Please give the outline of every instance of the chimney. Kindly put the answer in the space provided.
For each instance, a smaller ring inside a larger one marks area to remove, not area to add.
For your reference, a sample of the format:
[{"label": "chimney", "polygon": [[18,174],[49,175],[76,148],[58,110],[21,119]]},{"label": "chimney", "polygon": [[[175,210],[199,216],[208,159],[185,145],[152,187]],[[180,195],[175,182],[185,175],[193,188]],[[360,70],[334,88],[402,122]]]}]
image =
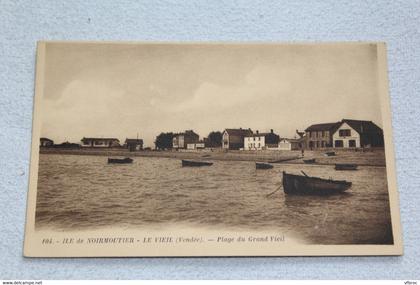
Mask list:
[{"label": "chimney", "polygon": [[271,129],[270,132],[273,133],[273,129]]},{"label": "chimney", "polygon": [[256,134],[259,134],[259,132],[260,131],[256,130]]}]

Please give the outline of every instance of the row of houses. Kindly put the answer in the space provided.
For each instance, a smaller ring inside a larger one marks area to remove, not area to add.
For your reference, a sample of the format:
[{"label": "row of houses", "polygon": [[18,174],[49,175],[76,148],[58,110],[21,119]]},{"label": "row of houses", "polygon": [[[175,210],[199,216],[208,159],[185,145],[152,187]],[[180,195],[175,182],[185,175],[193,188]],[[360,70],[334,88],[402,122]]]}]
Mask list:
[{"label": "row of houses", "polygon": [[340,121],[331,123],[314,124],[306,128],[304,132],[300,132],[296,129],[297,138],[281,138],[271,130],[269,133],[264,133],[254,132],[250,129],[226,129],[223,133],[222,148],[227,149],[260,150],[266,149],[269,150],[289,150],[308,149],[331,148],[354,148],[383,147],[384,143],[383,130],[371,121],[344,119]]},{"label": "row of houses", "polygon": [[[371,121],[344,119],[338,122],[314,124],[306,128],[304,132],[296,131],[297,138],[282,138],[271,129],[270,132],[265,132],[253,131],[249,128],[225,129],[222,134],[221,148],[228,150],[294,150],[307,149],[332,148],[353,148],[376,147],[384,147],[383,130]],[[81,141],[80,147],[85,148],[101,148],[124,147],[132,151],[138,151],[143,149],[143,140],[127,138],[122,146],[117,138],[105,138],[83,137]],[[173,134],[172,141],[172,148],[178,150],[182,149],[191,150],[203,149],[206,148],[206,137],[201,141],[199,135],[192,130],[186,130],[185,132]],[[47,138],[41,138],[40,146],[45,147],[49,147],[54,146],[54,142]],[[64,143],[58,146],[73,146],[76,144]]]},{"label": "row of houses", "polygon": [[305,147],[311,149],[331,147],[338,148],[353,148],[376,147],[384,147],[384,142],[383,131],[381,128],[371,121],[343,119],[342,121],[332,123],[316,124],[312,125],[305,130],[304,140],[305,142]]},{"label": "row of houses", "polygon": [[270,132],[262,133],[258,131],[254,132],[250,129],[244,129],[241,128],[237,129],[225,129],[223,133],[222,140],[222,148],[230,150],[294,150],[301,149],[302,145],[299,139],[282,138],[271,129]]},{"label": "row of houses", "polygon": [[48,138],[42,137],[40,139],[40,147],[49,147],[72,148],[102,148],[123,147],[128,149],[131,151],[138,151],[143,149],[143,139],[133,139],[127,138],[122,146],[118,138],[103,138],[85,137],[81,139],[81,144],[78,144],[66,142],[59,144],[54,144],[54,141]]}]

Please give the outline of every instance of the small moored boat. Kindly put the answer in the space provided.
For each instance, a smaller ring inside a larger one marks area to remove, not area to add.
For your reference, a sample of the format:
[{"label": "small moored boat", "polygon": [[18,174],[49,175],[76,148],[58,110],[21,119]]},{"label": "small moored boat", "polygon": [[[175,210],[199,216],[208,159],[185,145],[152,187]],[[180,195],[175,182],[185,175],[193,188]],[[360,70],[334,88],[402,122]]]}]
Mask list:
[{"label": "small moored boat", "polygon": [[196,167],[207,166],[211,166],[213,164],[212,162],[198,161],[182,160],[182,167]]},{"label": "small moored boat", "polygon": [[351,187],[352,183],[347,181],[341,181],[329,179],[324,179],[316,177],[309,177],[303,172],[304,176],[300,175],[288,174],[283,171],[283,187],[285,194],[296,195],[326,195],[337,194],[345,191]]},{"label": "small moored boat", "polygon": [[303,160],[305,164],[311,164],[315,163],[316,159],[315,161],[315,158],[311,159],[309,159]]},{"label": "small moored boat", "polygon": [[295,157],[280,159],[268,161],[268,163],[280,163],[289,161],[296,160],[302,158],[299,156]]},{"label": "small moored boat", "polygon": [[133,161],[134,160],[128,157],[124,158],[108,158],[108,163],[111,164],[123,164],[132,163]]},{"label": "small moored boat", "polygon": [[326,157],[327,156],[334,156],[337,154],[333,151],[329,151],[324,153]]},{"label": "small moored boat", "polygon": [[258,163],[257,161],[256,165],[256,169],[271,169],[274,167],[270,164],[266,163]]},{"label": "small moored boat", "polygon": [[358,165],[356,164],[335,164],[335,170],[357,170]]}]

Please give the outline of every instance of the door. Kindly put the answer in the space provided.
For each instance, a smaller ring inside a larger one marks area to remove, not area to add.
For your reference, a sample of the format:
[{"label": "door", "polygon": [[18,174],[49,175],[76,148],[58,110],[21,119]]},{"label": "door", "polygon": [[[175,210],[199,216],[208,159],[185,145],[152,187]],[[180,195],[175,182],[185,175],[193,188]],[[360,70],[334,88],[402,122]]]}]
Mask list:
[{"label": "door", "polygon": [[356,147],[356,141],[354,140],[349,140],[349,147]]}]

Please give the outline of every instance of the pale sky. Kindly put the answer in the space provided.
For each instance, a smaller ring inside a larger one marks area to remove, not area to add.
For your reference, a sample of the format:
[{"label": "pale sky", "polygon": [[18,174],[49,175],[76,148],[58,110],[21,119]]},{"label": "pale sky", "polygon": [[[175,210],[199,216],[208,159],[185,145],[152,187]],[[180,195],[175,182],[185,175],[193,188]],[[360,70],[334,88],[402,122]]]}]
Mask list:
[{"label": "pale sky", "polygon": [[180,132],[191,128],[203,138],[211,131],[222,131],[226,128],[249,128],[263,132],[272,129],[282,137],[294,137],[296,129],[302,130],[312,124],[338,121],[344,118],[351,119],[371,120],[382,127],[378,89],[376,44],[322,45],[288,45],[164,44],[110,44],[48,43],[46,48],[44,94],[41,113],[42,123],[41,136],[50,138],[59,143],[65,140],[78,143],[82,137],[117,137],[123,142],[126,138],[134,138],[138,135],[145,140],[145,146],[153,146],[154,138],[161,132]]}]

